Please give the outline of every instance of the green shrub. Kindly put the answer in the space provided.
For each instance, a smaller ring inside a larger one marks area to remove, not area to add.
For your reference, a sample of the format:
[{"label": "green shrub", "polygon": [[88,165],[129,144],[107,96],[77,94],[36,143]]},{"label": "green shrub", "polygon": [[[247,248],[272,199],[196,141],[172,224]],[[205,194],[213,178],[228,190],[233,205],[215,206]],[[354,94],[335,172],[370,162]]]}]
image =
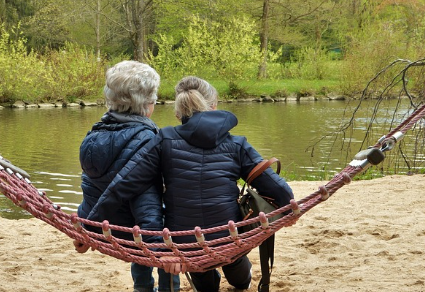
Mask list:
[{"label": "green shrub", "polygon": [[11,37],[10,33],[5,30],[3,26],[0,26],[0,97],[1,102],[20,100],[37,103],[44,102],[55,101],[59,99],[66,101],[72,102],[79,98],[94,96],[98,97],[104,84],[104,64],[98,61],[93,51],[80,46],[68,43],[59,51],[53,50],[49,50],[43,55],[38,55],[32,51],[28,52],[25,45],[26,40],[22,35],[19,26],[10,30],[15,36]]},{"label": "green shrub", "polygon": [[230,98],[234,98],[238,99],[246,97],[248,95],[246,91],[242,88],[235,82],[234,81],[230,81],[229,84],[228,95]]},{"label": "green shrub", "polygon": [[[246,69],[252,67],[252,63],[258,66],[260,56],[258,38],[254,22],[246,18],[237,18],[227,19],[220,21],[210,21],[204,20],[197,16],[194,16],[189,19],[190,23],[181,43],[176,44],[172,37],[166,37],[162,35],[155,40],[159,50],[157,56],[150,54],[150,62],[158,71],[163,76],[168,79],[172,78],[176,75],[197,75],[207,79],[219,77],[230,80],[246,79],[255,76],[256,71]],[[249,77],[248,74],[254,74]]]},{"label": "green shrub", "polygon": [[289,96],[290,95],[288,91],[285,89],[280,89],[276,91],[273,95],[275,97],[280,98],[284,98]]},{"label": "green shrub", "polygon": [[46,88],[49,88],[49,94],[44,97],[49,100],[63,99],[67,101],[73,102],[80,98],[91,96],[95,96],[99,97],[100,91],[104,84],[105,63],[98,62],[96,56],[93,51],[67,42],[65,46],[61,51],[51,50],[46,57],[49,60],[46,68],[45,83]]},{"label": "green shrub", "polygon": [[43,94],[43,87],[39,77],[42,72],[43,62],[34,52],[27,52],[25,44],[27,40],[23,37],[19,26],[12,28],[11,33],[15,35],[12,37],[10,33],[5,30],[4,26],[0,26],[0,98],[2,102],[10,101],[14,101],[18,99],[32,101],[36,99]]},{"label": "green shrub", "polygon": [[[346,49],[345,59],[343,63],[343,73],[341,77],[344,92],[350,93],[361,91],[370,80],[379,72],[395,60],[400,59],[417,59],[425,53],[423,46],[423,35],[417,39],[409,39],[404,30],[396,29],[393,24],[384,22],[366,26],[355,34],[350,36],[351,40]],[[377,88],[389,84],[399,71],[395,70],[389,70],[387,76],[379,79],[379,82],[375,82]],[[419,39],[420,45],[416,43]]]},{"label": "green shrub", "polygon": [[283,72],[284,78],[296,78],[308,80],[339,79],[340,74],[340,62],[332,60],[333,58],[333,54],[328,52],[324,49],[316,49],[309,47],[304,47],[304,48],[297,50],[292,58],[291,62],[287,63],[283,65]]}]

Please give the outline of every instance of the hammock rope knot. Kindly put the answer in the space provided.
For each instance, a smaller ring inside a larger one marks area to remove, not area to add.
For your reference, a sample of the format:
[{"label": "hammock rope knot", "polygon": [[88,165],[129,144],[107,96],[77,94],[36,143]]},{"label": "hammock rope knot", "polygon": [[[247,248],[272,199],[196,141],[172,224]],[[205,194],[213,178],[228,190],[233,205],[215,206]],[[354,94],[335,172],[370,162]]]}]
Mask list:
[{"label": "hammock rope knot", "polygon": [[295,216],[299,216],[301,215],[301,211],[299,207],[297,202],[293,199],[291,199],[290,202],[291,208],[294,215]]},{"label": "hammock rope knot", "polygon": [[352,179],[349,173],[343,172],[342,175],[342,179],[344,184],[347,185],[351,183],[352,181]]},{"label": "hammock rope knot", "polygon": [[323,186],[319,186],[319,192],[321,196],[321,200],[324,201],[326,201],[329,197],[330,196],[328,191],[326,187],[327,186],[321,185]]}]

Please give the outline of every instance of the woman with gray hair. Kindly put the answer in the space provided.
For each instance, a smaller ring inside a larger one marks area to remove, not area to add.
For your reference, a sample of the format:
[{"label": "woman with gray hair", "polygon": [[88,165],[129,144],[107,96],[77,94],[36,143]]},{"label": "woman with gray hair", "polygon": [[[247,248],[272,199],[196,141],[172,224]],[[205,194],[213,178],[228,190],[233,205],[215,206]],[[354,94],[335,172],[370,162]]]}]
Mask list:
[{"label": "woman with gray hair", "polygon": [[[122,61],[106,71],[106,84],[104,88],[104,93],[108,110],[102,117],[100,122],[95,123],[84,139],[80,147],[80,161],[82,169],[82,182],[83,200],[78,209],[78,216],[86,219],[101,195],[115,176],[124,166],[132,156],[157,134],[158,128],[150,118],[153,112],[157,97],[157,93],[160,83],[160,78],[157,72],[148,65],[135,61]],[[152,177],[153,185],[130,200],[122,201],[117,208],[117,212],[108,219],[110,223],[127,227],[139,225],[141,229],[150,230],[162,230],[163,226],[162,203],[161,199],[163,187],[161,176]],[[154,287],[154,279],[152,275],[152,268],[132,263],[131,272],[134,283],[134,292],[149,292],[158,291]],[[159,292],[179,291],[179,277],[165,273],[163,269],[158,269],[159,279]],[[132,241],[132,235],[124,232],[115,232],[114,236]],[[77,251],[86,252],[89,247],[78,242],[73,241]],[[152,237],[145,238],[146,242],[161,242],[161,238]],[[174,280],[171,286],[170,276]]]},{"label": "woman with gray hair", "polygon": [[[205,229],[225,225],[231,220],[236,222],[242,220],[237,201],[239,194],[237,182],[240,178],[245,180],[252,169],[263,160],[261,156],[247,141],[245,137],[232,135],[228,132],[237,125],[237,118],[230,112],[217,110],[218,92],[207,81],[190,75],[182,79],[175,88],[176,92],[175,114],[183,124],[175,127],[165,127],[142,149],[136,153],[103,193],[97,204],[92,210],[88,218],[98,222],[115,215],[119,210],[115,207],[123,202],[138,197],[140,192],[149,188],[156,177],[162,174],[166,190],[163,196],[165,207],[165,226],[171,231],[192,230],[197,226]],[[252,185],[262,194],[266,194],[280,207],[288,204],[293,197],[292,191],[284,179],[274,172],[271,167],[252,181]],[[245,254],[232,263],[221,267],[228,283],[235,287],[235,291],[241,291],[249,288],[251,280],[251,263]],[[221,275],[215,268],[203,273],[190,273],[196,289],[203,292],[218,292]],[[178,263],[165,265],[165,270],[175,274],[185,271],[185,266]],[[229,235],[227,229],[223,231],[205,234],[205,240],[211,240]],[[195,242],[194,236],[179,236],[172,239],[177,243]]]}]

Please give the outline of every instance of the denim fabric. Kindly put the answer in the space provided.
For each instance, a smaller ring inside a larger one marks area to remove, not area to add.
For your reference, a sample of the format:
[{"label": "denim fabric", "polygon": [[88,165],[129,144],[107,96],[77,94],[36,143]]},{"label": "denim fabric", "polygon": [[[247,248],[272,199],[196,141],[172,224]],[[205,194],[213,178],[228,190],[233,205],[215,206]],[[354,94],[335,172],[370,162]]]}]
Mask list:
[{"label": "denim fabric", "polygon": [[133,279],[134,285],[134,291],[141,292],[177,292],[180,290],[180,280],[179,275],[173,275],[173,291],[171,288],[170,274],[166,273],[163,269],[158,269],[158,282],[159,287],[157,288],[154,287],[154,279],[152,275],[153,268],[133,263],[132,262],[131,267],[131,274]]},{"label": "denim fabric", "polygon": [[[176,292],[180,291],[180,279],[179,275],[174,275],[166,273],[163,269],[158,269],[158,275],[159,283],[158,292]],[[172,275],[173,284],[172,286],[173,290],[171,290],[171,277]]]},{"label": "denim fabric", "polygon": [[154,279],[152,275],[152,272],[153,268],[151,267],[143,266],[132,262],[131,267],[131,273],[133,280],[134,285],[134,289],[138,291],[139,292],[153,292],[154,290]]}]

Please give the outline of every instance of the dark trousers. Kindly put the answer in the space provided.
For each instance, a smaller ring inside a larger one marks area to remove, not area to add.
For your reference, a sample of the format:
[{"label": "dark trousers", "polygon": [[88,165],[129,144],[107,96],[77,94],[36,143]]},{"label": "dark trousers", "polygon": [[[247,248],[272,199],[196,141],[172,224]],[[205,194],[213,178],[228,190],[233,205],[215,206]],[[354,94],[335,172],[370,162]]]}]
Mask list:
[{"label": "dark trousers", "polygon": [[[225,277],[229,284],[239,289],[246,289],[249,287],[251,280],[251,269],[252,265],[246,255],[238,259],[234,262],[228,265],[222,267],[223,272]],[[196,288],[200,292],[215,292],[219,291],[220,281],[221,275],[216,269],[201,273],[190,273],[193,282]]]},{"label": "dark trousers", "polygon": [[[131,267],[131,274],[133,279],[134,285],[134,290],[142,292],[150,292],[155,291],[154,286],[154,279],[152,275],[153,268],[133,263],[132,262]],[[158,276],[158,292],[171,292],[171,276],[173,276],[173,291],[180,291],[180,280],[179,275],[172,275],[167,273],[162,269],[157,268]]]}]

